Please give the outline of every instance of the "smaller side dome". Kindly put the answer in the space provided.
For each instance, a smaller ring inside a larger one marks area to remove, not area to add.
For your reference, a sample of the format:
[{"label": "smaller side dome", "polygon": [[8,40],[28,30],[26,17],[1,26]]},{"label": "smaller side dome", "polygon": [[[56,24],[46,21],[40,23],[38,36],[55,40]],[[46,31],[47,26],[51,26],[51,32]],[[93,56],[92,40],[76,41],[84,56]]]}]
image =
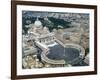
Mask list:
[{"label": "smaller side dome", "polygon": [[49,33],[49,29],[45,26],[43,29],[44,33]]}]

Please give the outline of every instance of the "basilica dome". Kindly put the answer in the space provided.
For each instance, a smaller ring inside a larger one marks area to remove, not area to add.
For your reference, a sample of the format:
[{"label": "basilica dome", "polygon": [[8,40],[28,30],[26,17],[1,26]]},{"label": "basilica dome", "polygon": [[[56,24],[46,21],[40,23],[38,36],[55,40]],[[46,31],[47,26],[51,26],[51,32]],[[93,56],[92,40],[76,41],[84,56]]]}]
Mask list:
[{"label": "basilica dome", "polygon": [[34,26],[39,27],[43,26],[42,25],[41,21],[37,18],[38,19],[34,22]]}]

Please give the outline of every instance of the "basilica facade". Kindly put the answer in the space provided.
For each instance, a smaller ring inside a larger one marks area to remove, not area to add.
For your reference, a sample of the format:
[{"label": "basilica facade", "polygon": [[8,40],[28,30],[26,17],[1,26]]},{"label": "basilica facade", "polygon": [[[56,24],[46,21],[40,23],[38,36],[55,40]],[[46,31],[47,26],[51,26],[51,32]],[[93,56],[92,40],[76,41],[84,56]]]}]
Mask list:
[{"label": "basilica facade", "polygon": [[32,34],[33,38],[34,36],[35,41],[43,44],[47,45],[54,42],[55,39],[54,34],[54,33],[49,31],[49,29],[45,26],[42,25],[41,21],[39,21],[38,17],[37,19],[28,31],[28,34]]}]

